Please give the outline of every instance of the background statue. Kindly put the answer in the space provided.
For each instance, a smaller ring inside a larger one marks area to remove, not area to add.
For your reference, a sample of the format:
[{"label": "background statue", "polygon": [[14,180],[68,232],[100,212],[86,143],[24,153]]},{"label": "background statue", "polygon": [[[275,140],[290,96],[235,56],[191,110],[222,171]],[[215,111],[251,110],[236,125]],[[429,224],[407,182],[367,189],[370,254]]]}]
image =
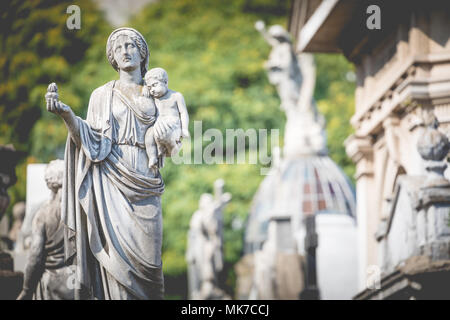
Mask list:
[{"label": "background statue", "polygon": [[26,207],[25,202],[22,201],[17,203],[13,206],[12,212],[13,210],[13,224],[10,231],[9,232],[9,238],[15,243],[16,243],[19,237],[20,232],[25,215]]},{"label": "background statue", "polygon": [[273,25],[266,31],[264,21],[257,21],[255,27],[263,36],[267,43],[272,46],[272,50],[269,56],[269,60],[265,64],[265,68],[267,69],[270,83],[275,86],[280,97],[282,110],[288,112],[291,108],[295,108],[299,99],[300,89],[302,82],[302,74],[299,67],[297,58],[293,50],[290,34],[285,29],[279,25]]},{"label": "background statue", "polygon": [[32,223],[32,241],[25,272],[23,288],[18,298],[20,300],[27,300],[33,298],[39,300],[74,300],[74,288],[69,285],[72,274],[70,267],[65,265],[64,256],[64,228],[61,218],[61,191],[64,169],[64,164],[63,160],[53,160],[48,165],[45,174],[45,179],[48,187],[52,193],[51,198],[37,211]]},{"label": "background statue", "polygon": [[[144,77],[145,81],[144,93],[147,97],[151,96],[155,101],[158,112],[158,117],[154,126],[149,128],[145,136],[145,141],[147,153],[149,160],[149,168],[163,167],[163,159],[167,152],[166,150],[171,150],[172,154],[176,154],[181,147],[182,138],[189,138],[188,125],[189,118],[183,95],[168,88],[168,76],[166,71],[161,68],[154,68],[146,72]],[[169,127],[167,139],[161,139],[160,134],[163,130],[162,127]]]},{"label": "background statue", "polygon": [[[0,145],[0,222],[10,202],[10,200],[7,189],[16,183],[17,179],[15,168],[20,159],[23,157],[24,153],[20,151],[16,151],[12,145]],[[11,243],[7,237],[4,239],[0,239],[0,300],[7,299],[15,299],[18,295],[21,289],[23,281],[23,274],[20,272],[14,272],[14,262],[12,256],[4,250],[9,250]]]},{"label": "background statue", "polygon": [[199,203],[199,209],[193,215],[190,222],[190,228],[188,236],[188,246],[186,255],[188,267],[189,295],[191,299],[222,299],[227,298],[225,294],[220,288],[219,279],[219,275],[223,268],[223,210],[226,205],[231,199],[231,194],[227,193],[223,193],[224,181],[220,179],[214,183],[214,196],[210,194],[202,194]]},{"label": "background statue", "polygon": [[[139,32],[131,28],[119,28],[112,32],[107,41],[106,52],[108,61],[119,74],[119,80],[113,80],[94,90],[91,94],[86,121],[75,116],[70,107],[60,101],[56,85],[50,85],[46,96],[47,110],[62,117],[69,132],[65,153],[65,168],[62,198],[62,218],[66,226],[66,261],[75,256],[77,286],[75,299],[163,299],[164,285],[161,260],[162,228],[161,196],[164,191],[164,184],[158,168],[150,168],[145,145],[145,135],[148,129],[156,123],[157,107],[152,96],[143,95],[143,77],[147,71],[149,52],[145,39]],[[171,131],[167,126],[160,126],[159,139],[170,139]]]},{"label": "background statue", "polygon": [[317,107],[313,98],[316,77],[315,72],[314,59],[312,55],[304,53],[297,56],[293,47],[290,35],[284,28],[279,25],[273,25],[266,31],[264,22],[258,20],[254,26],[263,36],[266,41],[272,46],[272,50],[265,65],[270,83],[275,86],[281,101],[281,109],[285,111],[287,119],[285,130],[285,145],[283,153],[285,157],[295,157],[300,155],[323,154],[327,154],[326,143],[326,137],[324,128],[325,124],[323,116],[318,112]]},{"label": "background statue", "polygon": [[0,145],[0,157],[1,161],[0,166],[0,220],[1,220],[9,204],[10,200],[7,189],[16,183],[17,177],[15,172],[15,168],[21,157],[23,156],[24,152],[16,151],[12,145]]}]

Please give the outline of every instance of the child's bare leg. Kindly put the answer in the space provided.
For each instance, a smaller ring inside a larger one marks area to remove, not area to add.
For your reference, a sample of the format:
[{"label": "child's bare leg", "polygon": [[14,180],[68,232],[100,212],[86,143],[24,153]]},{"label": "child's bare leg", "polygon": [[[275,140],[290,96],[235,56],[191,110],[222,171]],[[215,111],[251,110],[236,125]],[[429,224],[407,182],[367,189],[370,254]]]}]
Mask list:
[{"label": "child's bare leg", "polygon": [[158,163],[158,148],[155,139],[154,134],[154,130],[151,128],[147,130],[145,137],[145,141],[146,151],[148,156],[149,162],[148,164],[149,168],[156,168]]},{"label": "child's bare leg", "polygon": [[157,142],[158,146],[158,166],[159,168],[163,168],[164,166],[164,158],[166,154],[166,149],[165,145],[161,144]]},{"label": "child's bare leg", "polygon": [[175,129],[174,129],[171,135],[170,139],[167,144],[166,148],[166,152],[167,152],[172,156],[177,154],[181,148],[181,131],[179,127]]}]

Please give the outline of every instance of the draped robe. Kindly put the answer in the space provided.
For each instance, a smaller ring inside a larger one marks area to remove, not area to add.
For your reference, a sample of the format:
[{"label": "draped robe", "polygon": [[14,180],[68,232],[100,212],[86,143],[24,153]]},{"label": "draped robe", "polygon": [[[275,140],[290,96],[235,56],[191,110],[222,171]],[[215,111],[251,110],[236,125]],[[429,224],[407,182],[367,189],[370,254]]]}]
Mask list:
[{"label": "draped robe", "polygon": [[148,168],[146,154],[142,141],[145,129],[154,124],[155,114],[147,114],[114,89],[115,81],[111,81],[93,91],[90,99],[86,121],[76,117],[79,124],[80,145],[69,135],[67,140],[65,154],[65,171],[63,183],[62,218],[65,225],[65,254],[66,262],[76,264],[75,298],[80,299],[162,299],[164,290],[161,257],[162,231],[162,217],[160,197],[164,191],[164,184],[159,172],[155,176]]}]

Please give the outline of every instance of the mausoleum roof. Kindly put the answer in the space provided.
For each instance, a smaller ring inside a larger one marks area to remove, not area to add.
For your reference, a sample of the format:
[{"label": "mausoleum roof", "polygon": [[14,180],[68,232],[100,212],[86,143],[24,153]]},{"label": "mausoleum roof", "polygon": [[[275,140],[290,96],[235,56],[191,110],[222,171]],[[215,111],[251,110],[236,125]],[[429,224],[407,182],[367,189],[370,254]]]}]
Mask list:
[{"label": "mausoleum roof", "polygon": [[264,180],[255,196],[246,227],[245,242],[245,251],[250,252],[258,248],[266,240],[268,223],[272,216],[290,216],[294,230],[300,227],[303,216],[311,214],[325,214],[330,213],[348,215],[355,218],[355,193],[352,185],[348,178],[332,159],[327,156],[307,156],[293,159],[286,159],[281,163],[279,168],[273,168],[268,176]]}]

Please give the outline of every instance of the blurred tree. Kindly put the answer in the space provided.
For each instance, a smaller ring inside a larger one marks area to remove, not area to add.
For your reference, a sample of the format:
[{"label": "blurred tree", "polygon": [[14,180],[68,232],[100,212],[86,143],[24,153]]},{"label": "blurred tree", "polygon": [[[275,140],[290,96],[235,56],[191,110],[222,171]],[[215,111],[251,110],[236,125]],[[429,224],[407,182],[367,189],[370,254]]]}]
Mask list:
[{"label": "blurred tree", "polygon": [[[286,2],[260,1],[190,1],[174,0],[151,5],[133,20],[133,26],[140,30],[148,40],[151,50],[150,67],[159,66],[165,68],[169,75],[169,86],[185,95],[191,119],[191,134],[193,120],[203,120],[203,131],[209,128],[217,128],[224,133],[226,128],[284,128],[285,115],[279,109],[279,100],[273,87],[268,82],[263,65],[268,56],[270,49],[254,28],[254,22],[262,17],[268,24],[279,23],[284,25],[286,21]],[[259,173],[259,166],[243,165],[189,165],[175,166],[169,160],[162,172],[167,186],[163,201],[164,223],[164,270],[168,277],[185,272],[185,259],[186,235],[191,214],[196,210],[200,193],[212,191],[213,180],[222,177],[226,182],[226,189],[233,194],[233,200],[225,211],[225,259],[230,265],[239,258],[242,246],[242,230],[232,229],[232,222],[236,219],[245,220],[254,194],[263,177]],[[353,101],[354,83],[347,78],[352,66],[340,55],[317,55],[317,85],[315,95],[320,109],[325,115],[327,122],[328,145],[331,157],[352,177],[354,166],[346,156],[343,141],[352,132],[348,122],[353,111]]]},{"label": "blurred tree", "polygon": [[[169,87],[184,94],[190,116],[190,131],[193,136],[193,122],[201,120],[204,131],[210,128],[218,128],[225,137],[226,128],[280,129],[281,139],[285,120],[284,114],[279,108],[280,101],[273,86],[269,84],[263,65],[271,49],[254,28],[254,22],[262,18],[268,25],[278,23],[285,26],[289,1],[253,0],[167,0],[151,4],[130,20],[130,26],[140,31],[148,41],[150,52],[150,67],[163,67],[169,73]],[[45,107],[43,97],[50,80],[58,83],[61,100],[70,105],[78,116],[84,118],[90,94],[97,87],[118,76],[108,63],[105,54],[106,39],[113,28],[106,24],[88,0],[81,1],[82,29],[70,31],[65,26],[65,10],[69,2],[48,0],[31,2],[8,1],[8,12],[1,11],[1,37],[0,66],[9,72],[1,74],[0,89],[0,143],[13,142],[31,150],[27,162],[46,161],[62,155],[67,134],[64,124],[55,116],[43,111]],[[177,165],[168,159],[162,173],[167,188],[162,198],[164,221],[163,256],[166,284],[176,282],[175,286],[167,285],[167,293],[173,297],[186,297],[185,289],[179,292],[181,279],[185,279],[186,270],[185,253],[190,217],[197,208],[200,195],[205,192],[213,193],[213,182],[219,178],[226,180],[225,191],[232,193],[233,199],[224,212],[225,232],[225,254],[226,266],[232,266],[241,256],[243,229],[238,227],[246,218],[255,192],[264,176],[260,174],[261,165],[239,164],[192,165],[187,164]],[[342,56],[317,55],[317,83],[315,95],[320,110],[325,114],[327,121],[328,144],[331,156],[350,176],[354,167],[344,153],[343,141],[351,131],[349,119],[353,111],[353,97],[354,83],[345,78],[351,67]],[[23,199],[25,187],[25,162],[18,172],[19,182],[15,199]],[[229,288],[233,286],[234,276],[230,267],[225,276]],[[31,113],[25,117],[16,110],[19,105]],[[193,151],[193,144],[186,141],[182,151]],[[25,55],[11,67],[16,53]],[[11,25],[21,24],[14,29],[5,23],[3,18],[9,19]],[[9,41],[15,43],[5,51],[3,45]],[[12,75],[10,70],[21,70]],[[34,127],[30,136],[29,129],[35,123]],[[20,132],[26,124],[26,132]],[[211,142],[201,141],[204,146]]]},{"label": "blurred tree", "polygon": [[[150,67],[160,66],[167,70],[169,77],[169,87],[184,94],[190,115],[190,131],[193,135],[193,121],[202,120],[203,131],[215,127],[223,133],[224,141],[226,128],[283,129],[285,117],[279,106],[280,102],[273,86],[269,84],[263,64],[271,50],[253,26],[256,20],[263,19],[270,24],[275,23],[285,24],[289,1],[266,1],[174,0],[160,2],[150,5],[131,21],[133,26],[145,36],[150,46]],[[231,266],[240,258],[243,230],[236,227],[238,221],[245,221],[254,194],[262,178],[259,165],[228,165],[224,164],[210,165],[174,165],[171,161],[167,161],[166,167],[161,171],[167,187],[162,199],[164,220],[163,255],[165,278],[169,281],[186,272],[185,251],[190,218],[197,208],[200,195],[205,192],[212,193],[213,181],[221,177],[226,181],[225,190],[233,194],[233,200],[224,212],[225,232],[225,258],[227,266]],[[233,286],[232,270],[228,269],[225,277],[229,287]],[[225,141],[228,145],[234,141]],[[203,140],[203,145],[210,143]],[[176,293],[168,291],[168,295]]]},{"label": "blurred tree", "polygon": [[[26,163],[38,161],[47,161],[55,157],[55,152],[65,139],[66,135],[64,125],[59,121],[53,121],[55,117],[45,112],[44,96],[49,82],[57,82],[64,94],[65,101],[71,105],[81,105],[80,96],[66,86],[84,58],[87,49],[95,42],[100,31],[105,24],[93,3],[88,0],[77,1],[77,5],[81,8],[81,30],[66,28],[66,21],[69,16],[66,12],[67,8],[74,1],[64,0],[37,0],[33,1],[17,0],[2,0],[0,6],[0,144],[13,143],[16,149],[31,152],[33,148],[40,151],[26,159],[17,167],[18,184],[9,190],[13,202],[24,199],[25,193]],[[35,137],[30,137],[30,133],[39,119]]]},{"label": "blurred tree", "polygon": [[69,30],[66,26],[66,20],[69,16],[66,12],[67,7],[73,2],[56,0],[28,1],[9,0],[1,2],[0,37],[0,49],[1,53],[0,64],[0,113],[1,117],[0,128],[0,143],[13,143],[18,149],[30,148],[29,134],[34,124],[40,117],[43,106],[43,96],[49,83],[54,81],[63,84],[68,82],[78,62],[82,60],[87,49],[92,43],[94,35],[98,33],[99,25],[98,14],[91,1],[79,1],[82,14],[82,25],[80,30]]},{"label": "blurred tree", "polygon": [[327,123],[326,129],[327,133],[327,143],[330,157],[340,166],[352,181],[354,181],[355,167],[353,162],[346,155],[344,143],[345,139],[353,133],[353,129],[350,124],[350,119],[354,112],[355,75],[353,65],[346,60],[343,55],[329,54],[316,54],[317,80],[316,79],[315,97],[319,109],[325,116]]}]

